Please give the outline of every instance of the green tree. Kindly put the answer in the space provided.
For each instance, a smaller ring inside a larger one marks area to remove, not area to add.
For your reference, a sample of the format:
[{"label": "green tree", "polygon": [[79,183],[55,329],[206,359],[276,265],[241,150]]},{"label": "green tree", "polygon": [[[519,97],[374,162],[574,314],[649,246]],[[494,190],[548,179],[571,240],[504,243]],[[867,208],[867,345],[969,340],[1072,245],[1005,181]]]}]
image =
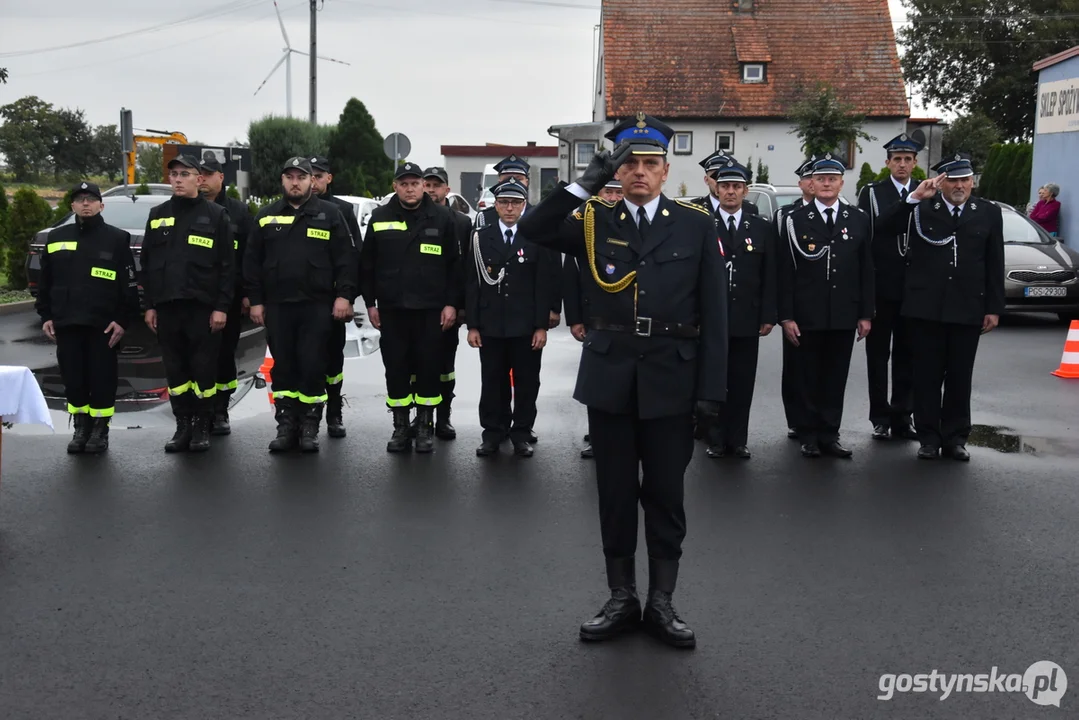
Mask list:
[{"label": "green tree", "polygon": [[55,140],[61,132],[61,121],[53,106],[35,96],[27,96],[0,108],[0,116],[5,122],[0,128],[0,153],[6,157],[9,169],[13,172],[16,182],[29,182],[39,173],[45,171],[48,167]]},{"label": "green tree", "polygon": [[53,210],[49,224],[53,225],[59,222],[71,212],[72,196],[70,189],[69,189]]},{"label": "green tree", "polygon": [[226,190],[226,196],[238,200],[242,199],[241,198],[240,194],[235,184],[230,184]]},{"label": "green tree", "polygon": [[135,191],[135,195],[150,195],[151,191],[146,182],[142,182],[137,186]]},{"label": "green tree", "polygon": [[160,184],[164,179],[163,146],[151,143],[142,143],[137,146],[136,153],[136,180],[145,183],[151,182]]},{"label": "green tree", "polygon": [[1015,193],[1013,206],[1025,206],[1031,203],[1031,182],[1033,151],[1033,145],[1025,142],[1021,147],[1016,161],[1015,176]]},{"label": "green tree", "polygon": [[762,160],[758,159],[757,165],[756,180],[758,183],[767,184],[770,180],[769,169],[767,165],[764,165]]},{"label": "green tree", "polygon": [[251,190],[253,195],[263,197],[275,197],[281,194],[280,170],[283,164],[292,156],[329,155],[329,144],[332,126],[314,125],[302,119],[268,116],[250,123],[248,134],[250,145],[252,183]]},{"label": "green tree", "polygon": [[9,75],[8,74],[8,70],[5,68],[0,68],[0,84],[6,84],[8,80]]},{"label": "green tree", "polygon": [[86,121],[82,110],[65,109],[57,111],[58,126],[56,135],[53,139],[50,153],[53,163],[54,179],[58,182],[62,179],[73,179],[85,176],[91,172],[95,164],[93,153],[93,133]]},{"label": "green tree", "polygon": [[392,184],[392,170],[388,167],[389,162],[383,151],[384,138],[377,130],[374,119],[360,100],[352,97],[345,105],[330,141],[329,154],[334,170],[334,191],[340,194],[372,197],[384,193]]},{"label": "green tree", "polygon": [[8,284],[12,289],[21,290],[27,287],[27,280],[25,264],[31,241],[35,234],[49,225],[51,219],[52,211],[48,203],[30,188],[21,188],[15,193],[10,210],[10,229],[3,253],[3,268],[8,278]]},{"label": "green tree", "polygon": [[873,170],[871,166],[868,162],[864,162],[860,169],[860,173],[856,188],[856,192],[859,194],[864,186],[877,180],[877,175]]},{"label": "green tree", "polygon": [[[2,185],[0,185],[0,249],[7,247],[10,224],[10,212],[9,203],[7,198],[6,191]],[[3,260],[0,256],[0,270],[3,270]]]},{"label": "green tree", "polygon": [[991,119],[979,111],[975,111],[959,117],[945,130],[942,139],[942,157],[950,157],[961,150],[970,154],[976,173],[985,168],[992,145],[1001,141],[1001,131]]},{"label": "green tree", "polygon": [[122,158],[121,140],[116,124],[98,126],[93,130],[92,149],[92,173],[107,176],[110,183],[114,183],[121,172]]},{"label": "green tree", "polygon": [[978,110],[994,119],[1007,139],[1029,138],[1033,132],[1036,107],[1036,75],[1031,66],[1039,60],[1074,46],[1079,36],[1079,0],[1028,0],[1018,3],[1008,0],[904,0],[909,24],[898,31],[898,41],[904,47],[903,64],[906,80],[918,87],[926,101],[963,112]]},{"label": "green tree", "polygon": [[860,151],[859,139],[871,141],[876,139],[861,129],[865,116],[854,112],[853,106],[840,100],[828,84],[819,82],[814,93],[808,94],[790,108],[789,114],[794,126],[788,133],[797,135],[802,142],[802,148],[806,156],[833,153],[849,142],[855,142]]}]

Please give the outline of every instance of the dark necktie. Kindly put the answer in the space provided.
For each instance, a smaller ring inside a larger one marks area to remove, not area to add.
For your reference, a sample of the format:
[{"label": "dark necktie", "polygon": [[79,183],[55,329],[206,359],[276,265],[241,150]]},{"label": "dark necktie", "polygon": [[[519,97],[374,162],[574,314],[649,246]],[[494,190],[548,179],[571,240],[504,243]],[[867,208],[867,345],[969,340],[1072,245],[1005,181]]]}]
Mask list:
[{"label": "dark necktie", "polygon": [[906,200],[909,194],[908,190],[905,186],[903,189],[902,187],[900,194],[901,200]]},{"label": "dark necktie", "polygon": [[953,208],[953,219],[956,224],[958,224],[960,217],[960,208],[957,206]]},{"label": "dark necktie", "polygon": [[728,223],[727,228],[729,233],[729,237],[733,240],[736,231],[736,227],[735,220],[733,215],[728,217]]},{"label": "dark necktie", "polygon": [[505,241],[507,245],[511,245],[513,240],[513,232],[510,228],[505,231]]},{"label": "dark necktie", "polygon": [[648,232],[650,226],[645,208],[643,206],[638,208],[637,214],[639,234],[643,240],[647,238]]},{"label": "dark necktie", "polygon": [[826,220],[826,224],[830,233],[834,230],[834,221],[832,215],[834,211],[832,208],[826,208],[825,212],[827,216]]}]

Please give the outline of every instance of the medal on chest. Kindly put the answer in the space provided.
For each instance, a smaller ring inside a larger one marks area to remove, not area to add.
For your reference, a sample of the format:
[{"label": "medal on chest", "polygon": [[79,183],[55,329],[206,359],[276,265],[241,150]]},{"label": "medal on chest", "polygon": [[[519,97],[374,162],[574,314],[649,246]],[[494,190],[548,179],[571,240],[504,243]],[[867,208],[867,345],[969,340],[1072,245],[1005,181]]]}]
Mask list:
[{"label": "medal on chest", "polygon": [[523,263],[525,259],[524,256],[524,248],[517,250],[518,260],[519,263]]}]

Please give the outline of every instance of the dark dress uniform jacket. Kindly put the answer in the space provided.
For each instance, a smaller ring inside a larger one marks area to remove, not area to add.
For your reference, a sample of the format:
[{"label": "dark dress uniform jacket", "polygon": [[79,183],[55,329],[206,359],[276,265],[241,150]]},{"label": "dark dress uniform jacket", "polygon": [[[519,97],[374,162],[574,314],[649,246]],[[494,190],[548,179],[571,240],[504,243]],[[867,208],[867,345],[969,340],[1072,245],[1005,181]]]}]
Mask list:
[{"label": "dark dress uniform jacket", "polygon": [[233,235],[228,214],[222,206],[201,197],[192,199],[173,197],[150,210],[141,251],[141,262],[144,278],[143,283],[147,307],[152,308],[164,302],[179,300],[192,300],[211,306],[216,311],[227,313],[231,305],[235,288],[236,266]]},{"label": "dark dress uniform jacket", "polygon": [[[875,310],[874,269],[872,258],[872,226],[869,215],[842,201],[837,204],[833,230],[829,232],[824,218],[815,202],[792,211],[781,221],[780,300],[779,314],[781,320],[795,320],[802,331],[855,329],[860,319],[872,319]],[[820,257],[816,259],[807,259],[806,254]]]},{"label": "dark dress uniform jacket", "polygon": [[52,320],[55,327],[82,326],[104,329],[114,321],[126,329],[139,311],[139,294],[129,233],[105,223],[100,214],[82,221],[60,226],[49,232],[42,257],[36,309],[43,321]]},{"label": "dark dress uniform jacket", "polygon": [[473,248],[468,248],[469,255],[466,262],[467,292],[466,315],[468,328],[479,330],[482,336],[501,338],[529,337],[538,329],[548,329],[553,291],[550,280],[557,272],[558,265],[553,251],[530,242],[514,227],[513,245],[507,245],[501,233],[500,225],[496,223],[478,230],[479,253],[488,275],[495,279],[503,267],[506,272],[500,285],[489,285],[481,276],[477,267]]},{"label": "dark dress uniform jacket", "polygon": [[293,208],[283,197],[262,209],[256,217],[244,261],[245,286],[251,305],[297,302],[320,302],[332,304],[337,297],[352,301],[356,296],[356,254],[345,221],[336,205],[313,196],[298,208]]},{"label": "dark dress uniform jacket", "polygon": [[[915,222],[914,205],[908,202],[908,268],[901,314],[907,317],[949,323],[981,326],[986,314],[1000,315],[1005,307],[1004,284],[1004,252],[1001,209],[993,203],[973,196],[965,204],[957,225],[943,200],[939,196],[923,200],[917,206],[920,232]],[[922,236],[939,241],[955,234],[957,246],[953,249],[952,243],[936,247]]]},{"label": "dark dress uniform jacket", "polygon": [[759,215],[748,215],[743,211],[740,224],[736,226],[735,236],[730,239],[728,228],[722,226],[721,216],[715,215],[718,233],[722,240],[728,266],[729,288],[729,330],[732,337],[759,337],[761,325],[777,323],[777,244],[773,224]]},{"label": "dark dress uniform jacket", "polygon": [[455,221],[450,208],[438,205],[425,193],[416,211],[406,211],[396,196],[374,210],[370,218],[361,253],[361,284],[366,305],[402,309],[441,309],[447,306],[456,307],[461,295],[460,250]]},{"label": "dark dress uniform jacket", "polygon": [[[565,280],[564,274],[558,265],[550,269],[551,275],[547,280],[551,289],[550,301],[551,299],[550,311],[556,314],[560,314],[562,310],[563,297],[567,291],[564,285]],[[498,228],[499,219],[496,209],[489,208],[478,213],[474,229],[479,229],[493,225]],[[534,210],[533,206],[527,201],[520,220],[530,212]]]},{"label": "dark dress uniform jacket", "polygon": [[[876,293],[879,298],[896,301],[902,300],[906,263],[905,252],[908,211],[903,207],[904,202],[890,177],[880,182],[871,183],[863,187],[858,199],[858,207],[870,215],[873,221],[874,234],[872,247],[876,279]],[[917,182],[910,180],[910,191],[916,190]]]},{"label": "dark dress uniform jacket", "polygon": [[[726,394],[728,336],[726,269],[711,215],[697,206],[675,202],[662,196],[644,242],[624,202],[611,205],[593,196],[586,202],[585,209],[569,215],[582,201],[562,186],[524,216],[518,228],[534,242],[576,255],[581,268],[581,290],[590,313],[574,397],[581,403],[608,413],[628,413],[633,409],[632,398],[636,395],[638,416],[643,420],[692,413],[695,400],[724,402]],[[657,333],[645,338],[630,332],[596,329],[596,322],[634,328],[637,318],[651,318],[652,325],[699,327],[699,337],[677,337]],[[595,280],[611,283],[625,279],[630,272],[637,272],[636,279],[620,292],[606,292]],[[588,233],[585,220],[589,210],[594,211],[594,233]]]}]

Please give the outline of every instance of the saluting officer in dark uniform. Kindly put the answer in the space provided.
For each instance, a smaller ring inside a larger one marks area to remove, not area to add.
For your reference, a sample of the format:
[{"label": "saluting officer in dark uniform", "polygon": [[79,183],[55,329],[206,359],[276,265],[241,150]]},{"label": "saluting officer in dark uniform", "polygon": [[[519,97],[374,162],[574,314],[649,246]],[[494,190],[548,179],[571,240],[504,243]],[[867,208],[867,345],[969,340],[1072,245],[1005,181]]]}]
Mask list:
[{"label": "saluting officer in dark uniform", "polygon": [[[361,252],[361,286],[371,323],[381,331],[381,350],[387,381],[387,404],[393,414],[394,433],[387,445],[388,452],[407,452],[412,446],[409,424],[411,406],[417,406],[416,452],[428,453],[433,450],[433,410],[441,401],[440,372],[444,332],[455,325],[461,278],[459,248],[455,222],[450,210],[436,204],[424,190],[421,168],[408,162],[397,169],[394,182],[395,196],[372,212]],[[417,380],[410,382],[413,370]]]},{"label": "saluting officer in dark uniform", "polygon": [[131,322],[139,313],[138,286],[128,233],[105,222],[101,215],[103,204],[99,187],[84,181],[71,190],[71,207],[76,222],[59,226],[48,233],[36,300],[36,309],[43,322],[42,331],[57,344],[57,358],[66,395],[68,412],[73,416],[74,434],[67,447],[69,453],[99,453],[107,450],[110,420],[113,416],[118,380],[117,346]]},{"label": "saluting officer in dark uniform", "polygon": [[[710,194],[693,199],[691,202],[712,210],[714,214],[718,214],[718,209],[720,205],[719,196],[716,184],[715,173],[721,168],[725,167],[727,162],[732,159],[725,151],[719,150],[700,161],[699,165],[705,169],[705,181]],[[742,212],[751,215],[758,215],[759,211],[756,205],[743,198],[741,205]]]},{"label": "saluting officer in dark uniform", "polygon": [[824,454],[848,459],[853,453],[838,442],[844,398],[855,334],[861,339],[870,333],[874,308],[874,281],[872,258],[872,222],[867,214],[841,200],[844,165],[829,154],[813,164],[814,203],[790,212],[784,220],[780,272],[780,315],[787,340],[798,346],[797,360],[802,398],[797,424],[803,457],[814,458]]},{"label": "saluting officer in dark uniform", "polygon": [[[710,213],[696,205],[673,202],[661,193],[669,168],[665,155],[673,130],[643,113],[618,124],[606,137],[616,144],[615,151],[598,153],[578,182],[557,190],[521,220],[520,231],[535,242],[576,254],[582,267],[582,288],[590,312],[574,398],[588,407],[590,432],[595,454],[603,545],[611,597],[597,616],[580,627],[582,640],[604,640],[641,622],[634,567],[639,505],[644,509],[649,561],[649,593],[643,620],[649,630],[674,647],[693,647],[696,638],[671,605],[685,533],[682,479],[693,452],[692,419],[695,399],[702,416],[713,416],[726,396],[727,310],[726,269]],[[593,197],[617,171],[624,187],[624,201],[613,205]],[[584,210],[566,216],[585,199]]]},{"label": "saluting officer in dark uniform", "polygon": [[[327,360],[326,380],[327,390],[327,401],[325,407],[325,415],[328,434],[330,438],[342,438],[346,436],[346,430],[343,424],[343,406],[342,395],[344,360],[344,346],[346,339],[346,325],[354,319],[350,317],[343,321],[339,321],[335,318],[331,325],[326,354]],[[312,183],[314,194],[321,200],[335,205],[341,213],[353,245],[356,250],[355,256],[358,261],[362,238],[355,210],[352,204],[331,194],[328,189],[333,180],[329,158],[314,155],[310,160],[312,171]],[[354,276],[358,282],[359,266],[354,269]],[[350,303],[356,300],[352,297]],[[358,287],[354,287],[359,294]]]},{"label": "saluting officer in dark uniform", "polygon": [[259,211],[244,260],[245,285],[251,302],[251,321],[266,326],[270,351],[274,359],[272,386],[278,434],[268,447],[271,452],[299,449],[311,453],[319,450],[318,433],[327,392],[327,370],[334,322],[342,323],[353,318],[352,300],[357,296],[355,275],[359,260],[345,221],[335,204],[320,200],[313,192],[312,168],[307,158],[293,157],[282,168],[283,197]]},{"label": "saluting officer in dark uniform", "polygon": [[922,459],[936,459],[941,452],[961,462],[971,459],[965,445],[971,429],[970,401],[973,369],[980,336],[996,328],[1005,305],[1003,219],[999,206],[972,195],[974,169],[969,154],[958,153],[931,168],[941,174],[924,182],[907,197],[908,209],[908,260],[902,314],[909,324],[913,351],[915,428],[921,445],[917,456]]},{"label": "saluting officer in dark uniform", "polygon": [[237,386],[236,351],[240,337],[242,316],[248,312],[250,306],[243,289],[242,261],[246,248],[246,242],[252,226],[252,216],[246,204],[227,195],[222,167],[216,159],[203,159],[200,163],[201,172],[199,190],[203,197],[225,208],[229,218],[230,229],[233,234],[235,288],[225,327],[221,333],[221,343],[218,358],[212,429],[211,435],[228,435],[231,431],[228,411],[230,399]]},{"label": "saluting officer in dark uniform", "polygon": [[[546,345],[550,306],[552,267],[558,264],[553,251],[529,242],[516,225],[527,199],[528,189],[514,179],[492,187],[499,222],[477,231],[472,241],[466,267],[466,311],[469,345],[480,350],[482,381],[480,404],[480,421],[483,428],[483,439],[475,454],[482,457],[495,454],[503,440],[508,436],[518,457],[531,457],[534,451],[528,437],[537,414],[536,405],[539,390],[542,349]],[[512,370],[514,378],[514,397],[506,393],[503,380]],[[512,415],[512,425],[504,424],[506,414]]]},{"label": "saluting officer in dark uniform", "polygon": [[717,230],[725,251],[728,273],[729,343],[727,365],[728,400],[721,405],[719,416],[709,429],[707,455],[712,459],[731,455],[744,459],[752,457],[748,447],[748,427],[756,376],[760,338],[769,334],[777,322],[777,269],[775,229],[771,221],[745,211],[744,202],[750,171],[728,155],[723,165],[715,167],[710,171],[715,187],[713,201],[718,203],[714,213]]},{"label": "saluting officer in dark uniform", "polygon": [[141,253],[144,292],[147,308],[144,322],[158,334],[177,430],[165,446],[165,452],[202,451],[209,449],[221,339],[233,302],[236,266],[233,234],[226,208],[199,196],[200,163],[193,157],[180,155],[167,165],[174,196],[150,210]]},{"label": "saluting officer in dark uniform", "polygon": [[[911,349],[906,326],[900,314],[906,265],[906,224],[909,214],[904,205],[907,197],[918,185],[910,177],[917,164],[917,154],[924,146],[919,140],[904,133],[885,144],[890,175],[887,179],[864,186],[858,198],[858,206],[872,217],[874,224],[873,257],[875,272],[876,301],[873,331],[866,339],[866,354],[870,407],[870,420],[873,426],[873,439],[887,440],[891,437],[915,440],[917,436],[911,425],[911,415],[913,411]],[[890,405],[888,401],[889,357],[891,361],[892,392]]]}]

